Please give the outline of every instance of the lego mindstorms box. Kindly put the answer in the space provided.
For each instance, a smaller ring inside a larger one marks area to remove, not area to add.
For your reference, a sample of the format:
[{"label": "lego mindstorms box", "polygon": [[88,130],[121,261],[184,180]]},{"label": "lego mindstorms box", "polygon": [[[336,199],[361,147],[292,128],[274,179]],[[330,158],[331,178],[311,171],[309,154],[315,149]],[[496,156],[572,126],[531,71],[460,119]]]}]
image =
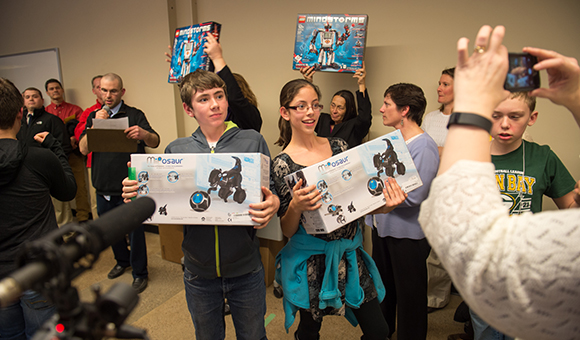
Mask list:
[{"label": "lego mindstorms box", "polygon": [[146,223],[156,224],[231,225],[257,225],[248,213],[249,204],[262,202],[261,186],[269,187],[269,170],[270,158],[260,153],[216,154],[131,154],[131,166],[128,177],[139,181],[138,197],[147,196],[155,200],[158,209]]},{"label": "lego mindstorms box", "polygon": [[318,71],[339,72],[353,73],[362,67],[366,42],[368,15],[340,14],[298,14],[296,29],[296,37],[294,46],[293,69],[299,69],[312,66]]},{"label": "lego mindstorms box", "polygon": [[184,27],[176,29],[168,80],[169,83],[178,83],[185,75],[198,69],[213,71],[213,64],[208,56],[204,51],[204,45],[206,41],[205,34],[210,32],[219,42],[219,37],[221,29],[221,24],[213,22],[208,22]]},{"label": "lego mindstorms box", "polygon": [[301,217],[301,221],[308,234],[324,234],[329,233],[367,214],[384,205],[385,201],[383,193],[384,181],[388,177],[394,178],[405,192],[409,192],[421,186],[422,182],[401,133],[397,130],[334,156],[326,160],[285,176],[285,181],[290,188],[294,187],[299,180],[303,179],[303,187],[314,184],[322,194],[321,207],[314,211],[304,211]]}]

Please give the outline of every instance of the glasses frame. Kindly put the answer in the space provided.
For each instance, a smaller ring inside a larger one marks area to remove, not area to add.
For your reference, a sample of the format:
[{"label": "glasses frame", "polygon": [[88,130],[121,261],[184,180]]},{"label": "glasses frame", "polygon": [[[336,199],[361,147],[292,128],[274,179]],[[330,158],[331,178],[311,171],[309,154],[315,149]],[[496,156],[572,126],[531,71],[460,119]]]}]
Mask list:
[{"label": "glasses frame", "polygon": [[[323,110],[323,105],[321,104],[314,104],[312,105],[308,105],[304,111],[299,110],[298,106],[287,106],[288,109],[292,109],[298,111],[296,112],[304,113],[308,112],[309,108],[310,109],[314,112],[319,112]],[[316,109],[312,106],[314,105],[318,105],[318,109]]]}]

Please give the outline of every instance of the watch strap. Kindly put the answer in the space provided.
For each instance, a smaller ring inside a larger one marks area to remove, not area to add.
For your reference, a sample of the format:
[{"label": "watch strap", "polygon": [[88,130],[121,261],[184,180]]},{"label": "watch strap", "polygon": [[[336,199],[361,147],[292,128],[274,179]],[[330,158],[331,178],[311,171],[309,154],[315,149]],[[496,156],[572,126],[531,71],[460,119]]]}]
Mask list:
[{"label": "watch strap", "polygon": [[489,133],[491,131],[492,123],[490,120],[480,115],[472,113],[458,112],[453,112],[450,117],[447,127],[448,129],[452,125],[466,125],[475,126],[483,129]]}]

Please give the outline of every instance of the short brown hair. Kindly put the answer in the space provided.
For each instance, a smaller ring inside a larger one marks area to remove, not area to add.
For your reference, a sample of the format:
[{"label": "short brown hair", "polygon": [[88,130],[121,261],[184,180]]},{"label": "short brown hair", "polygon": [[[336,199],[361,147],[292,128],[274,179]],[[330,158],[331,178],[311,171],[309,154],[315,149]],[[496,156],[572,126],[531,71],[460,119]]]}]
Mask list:
[{"label": "short brown hair", "polygon": [[43,96],[41,91],[37,88],[33,87],[28,87],[30,88],[26,88],[22,93],[23,96],[26,91],[36,91],[39,95],[42,100],[43,98]]},{"label": "short brown hair", "polygon": [[510,93],[510,99],[519,99],[525,102],[526,104],[529,108],[531,113],[535,111],[536,102],[536,98],[531,96],[529,96],[528,92],[514,92]]},{"label": "short brown hair", "polygon": [[227,93],[225,83],[219,76],[212,72],[199,69],[186,75],[179,84],[181,100],[189,107],[192,108],[192,103],[193,95],[199,91],[203,91],[218,88],[222,88],[227,98]]},{"label": "short brown hair", "polygon": [[52,79],[48,79],[45,83],[45,90],[48,91],[48,88],[49,84],[54,83],[58,83],[61,88],[63,88],[63,87],[60,81],[54,78],[50,78]]},{"label": "short brown hair", "polygon": [[24,102],[22,95],[16,87],[10,80],[0,77],[0,129],[4,130],[9,129],[13,127],[17,116],[23,106]]},{"label": "short brown hair", "polygon": [[91,85],[93,89],[94,87],[94,80],[99,79],[103,77],[102,75],[97,75],[93,77],[91,81]]},{"label": "short brown hair", "polygon": [[123,81],[121,77],[117,74],[113,73],[107,73],[101,77],[102,79],[113,80],[113,81],[116,80],[120,83],[119,84],[120,89],[123,89]]},{"label": "short brown hair", "polygon": [[385,92],[384,97],[389,95],[391,100],[396,104],[398,110],[400,110],[407,106],[409,107],[407,118],[420,126],[422,122],[423,115],[426,107],[426,99],[423,91],[419,86],[408,83],[399,83],[390,86]]}]

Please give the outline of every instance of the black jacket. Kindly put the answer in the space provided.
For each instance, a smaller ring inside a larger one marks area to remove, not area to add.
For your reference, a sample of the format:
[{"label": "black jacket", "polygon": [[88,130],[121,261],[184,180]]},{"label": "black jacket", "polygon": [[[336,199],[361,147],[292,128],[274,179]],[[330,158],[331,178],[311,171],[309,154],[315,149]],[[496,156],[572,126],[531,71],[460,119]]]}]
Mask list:
[{"label": "black jacket", "polygon": [[72,171],[68,163],[68,158],[64,153],[58,142],[49,133],[42,145],[50,150],[39,147],[28,147],[21,141],[10,139],[0,139],[0,213],[1,217],[0,228],[0,279],[17,268],[15,262],[20,246],[24,241],[37,239],[58,227],[52,202],[51,195],[59,200],[66,201],[72,200],[75,196],[77,187]]},{"label": "black jacket", "polygon": [[27,112],[25,109],[21,123],[21,128],[17,135],[17,139],[23,141],[27,147],[37,147],[41,145],[34,140],[34,136],[39,133],[47,131],[52,134],[54,138],[60,142],[60,144],[66,155],[68,155],[72,152],[72,148],[69,135],[62,120],[58,117],[45,111],[44,107],[39,109],[35,109],[30,124],[27,124]]},{"label": "black jacket", "polygon": [[337,137],[342,139],[347,142],[349,149],[357,146],[361,144],[363,139],[368,133],[372,122],[371,103],[367,91],[365,90],[364,95],[360,91],[356,91],[358,107],[358,115],[350,120],[336,124],[331,133],[330,129],[332,121],[331,116],[326,113],[321,113],[317,124],[315,130],[318,136],[323,137]]},{"label": "black jacket", "polygon": [[223,69],[218,72],[218,76],[220,76],[226,85],[229,108],[227,120],[231,121],[237,125],[241,129],[253,129],[260,133],[262,122],[260,111],[245,98],[229,67],[226,65]]},{"label": "black jacket", "polygon": [[[259,244],[255,229],[251,226],[222,226],[202,225],[184,225],[184,237],[182,248],[184,254],[185,268],[195,275],[208,279],[219,277],[236,277],[250,273],[261,267]],[[242,153],[246,152],[259,153],[270,156],[267,144],[263,137],[258,133],[249,129],[241,130],[229,123],[229,127],[219,139],[214,150],[217,153]],[[164,153],[211,153],[207,140],[199,127],[190,137],[180,138],[174,141],[167,146]],[[276,194],[272,185],[271,191]]]},{"label": "black jacket", "polygon": [[[131,153],[107,152],[93,152],[92,165],[92,181],[98,195],[116,195],[118,196],[122,194],[122,180],[128,176],[127,162],[129,162]],[[129,117],[129,126],[137,125],[149,132],[157,134],[150,125],[145,115],[141,110],[128,106],[123,102],[118,112],[110,119],[116,119],[124,117]],[[96,111],[94,111],[88,115],[85,131],[81,134],[81,140],[86,133],[87,129],[91,128],[95,117]],[[138,149],[136,153],[145,153],[145,144],[143,140],[138,145]]]}]

